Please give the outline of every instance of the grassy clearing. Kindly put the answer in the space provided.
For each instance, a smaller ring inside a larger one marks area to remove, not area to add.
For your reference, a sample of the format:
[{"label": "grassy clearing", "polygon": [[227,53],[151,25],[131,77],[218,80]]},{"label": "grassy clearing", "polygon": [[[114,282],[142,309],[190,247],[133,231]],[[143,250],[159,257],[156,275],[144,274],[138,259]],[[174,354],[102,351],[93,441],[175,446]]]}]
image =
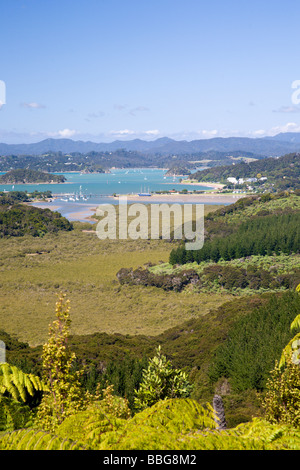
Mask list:
[{"label": "grassy clearing", "polygon": [[71,302],[72,334],[84,335],[97,332],[156,335],[186,320],[201,316],[232,297],[226,294],[211,294],[165,292],[157,288],[147,288],[140,286],[120,286],[115,275],[123,266],[136,268],[150,262],[154,264],[166,263],[173,244],[165,240],[111,240],[99,240],[94,233],[84,232],[83,229],[91,229],[91,226],[77,223],[74,232],[62,232],[58,234],[46,234],[43,238],[21,237],[0,240],[0,328],[33,346],[44,343],[48,335],[48,324],[53,321],[56,296],[59,292],[64,292]]}]

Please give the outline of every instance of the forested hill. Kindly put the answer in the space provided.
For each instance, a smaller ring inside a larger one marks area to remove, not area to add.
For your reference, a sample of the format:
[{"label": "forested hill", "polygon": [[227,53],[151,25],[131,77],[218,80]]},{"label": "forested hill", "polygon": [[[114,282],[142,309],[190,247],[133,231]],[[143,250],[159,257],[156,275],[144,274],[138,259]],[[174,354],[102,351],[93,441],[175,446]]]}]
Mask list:
[{"label": "forested hill", "polygon": [[232,164],[233,161],[250,160],[264,158],[264,156],[250,152],[240,151],[223,152],[211,150],[201,152],[170,154],[161,154],[143,153],[136,150],[131,151],[123,149],[109,151],[91,151],[87,153],[73,152],[75,153],[49,152],[43,153],[36,155],[32,154],[16,155],[2,155],[0,159],[0,171],[7,171],[18,168],[50,172],[68,172],[72,171],[89,172],[102,172],[109,171],[112,167],[121,168],[129,168],[152,167],[160,168],[183,167],[184,169],[191,168],[196,168],[200,165],[211,166]]},{"label": "forested hill", "polygon": [[[12,192],[8,193],[0,193],[0,238],[17,237],[21,237],[28,235],[35,237],[41,237],[49,232],[56,233],[59,231],[69,231],[73,230],[73,225],[64,217],[58,212],[55,212],[49,209],[43,209],[26,204],[32,199],[24,192]],[[36,193],[47,198],[48,193]]]},{"label": "forested hill", "polygon": [[291,188],[293,189],[300,188],[300,153],[293,153],[277,158],[272,158],[272,157],[261,160],[257,160],[249,163],[242,162],[228,166],[219,166],[199,171],[190,176],[190,178],[205,182],[222,182],[220,183],[229,184],[227,178],[246,179],[255,179],[260,180],[260,178],[267,178],[268,182],[273,185],[275,189],[282,190]]},{"label": "forested hill", "polygon": [[27,169],[14,169],[0,176],[0,184],[13,184],[48,183],[62,183],[66,181],[66,178],[62,175],[56,175],[48,173],[42,171],[38,171]]},{"label": "forested hill", "polygon": [[183,245],[173,250],[170,255],[170,261],[172,265],[193,262],[200,263],[204,261],[210,261],[217,262],[221,260],[227,261],[256,255],[263,256],[283,253],[287,255],[298,254],[300,250],[300,205],[299,190],[295,190],[295,194],[283,193],[278,193],[274,195],[267,194],[257,197],[244,198],[229,206],[222,208],[207,216],[205,222],[206,240],[201,250],[187,251]]}]

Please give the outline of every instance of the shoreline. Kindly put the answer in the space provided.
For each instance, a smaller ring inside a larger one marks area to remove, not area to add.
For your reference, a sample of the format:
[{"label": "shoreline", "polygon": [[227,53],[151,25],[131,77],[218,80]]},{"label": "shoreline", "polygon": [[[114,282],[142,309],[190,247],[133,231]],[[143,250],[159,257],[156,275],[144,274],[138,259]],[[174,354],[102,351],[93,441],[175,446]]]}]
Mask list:
[{"label": "shoreline", "polygon": [[72,222],[77,221],[79,221],[91,223],[91,222],[96,223],[97,221],[96,219],[92,217],[96,213],[97,207],[93,207],[88,210],[69,213],[68,219]]},{"label": "shoreline", "polygon": [[[140,197],[135,195],[129,195],[109,196],[115,200],[116,200],[120,197],[126,197],[129,203],[144,202],[165,203],[169,201],[172,203],[198,203],[218,205],[228,204],[232,204],[241,198],[246,197],[246,195],[203,194],[195,195],[166,194],[162,195],[144,196]],[[95,215],[98,206],[94,206],[87,209],[86,207],[84,211],[80,211],[69,213],[68,217],[74,221],[77,220],[85,220],[91,222],[98,222],[91,216]]]},{"label": "shoreline", "polygon": [[115,199],[122,196],[127,198],[127,200],[140,202],[145,201],[149,202],[153,201],[157,202],[161,200],[162,202],[166,202],[166,200],[170,200],[170,202],[183,202],[188,203],[195,202],[199,203],[200,202],[207,203],[212,202],[217,204],[228,203],[234,203],[239,199],[247,196],[247,194],[236,194],[228,193],[228,194],[213,192],[204,192],[206,193],[196,194],[191,193],[185,194],[174,193],[166,194],[154,194],[150,196],[127,195],[123,195],[111,196]]},{"label": "shoreline", "polygon": [[[210,188],[214,188],[212,190],[214,191],[223,189],[225,185],[220,183],[201,182],[196,182],[194,181],[190,182],[186,180],[184,180],[179,183],[177,183],[177,184],[193,186],[202,186]],[[170,184],[172,183],[168,183],[166,184]],[[207,191],[209,191],[208,189]]]},{"label": "shoreline", "polygon": [[[107,198],[114,200],[116,205],[118,204],[118,199],[126,197],[128,204],[141,203],[149,203],[153,202],[154,204],[159,203],[185,203],[190,204],[194,203],[212,205],[217,205],[232,204],[241,198],[245,197],[248,195],[232,194],[210,193],[203,194],[167,194],[147,196],[129,195],[107,196]],[[93,205],[85,204],[81,204],[76,211],[70,212],[64,216],[71,221],[77,221],[96,222],[96,220],[92,217],[101,203],[99,205],[91,204]],[[51,209],[59,211],[60,207],[50,203],[45,202],[41,204]],[[81,206],[82,210],[79,210]]]},{"label": "shoreline", "polygon": [[[160,194],[151,194],[151,196],[140,196],[137,194],[125,194],[105,195],[105,198],[112,201],[111,204],[118,204],[119,199],[125,198],[129,204],[138,203],[171,203],[191,204],[193,203],[213,205],[229,205],[244,197],[248,197],[248,194],[232,193],[223,193],[219,191],[225,186],[219,183],[200,183],[196,182],[186,183],[181,182],[180,185],[203,186],[210,188],[200,193],[195,193],[191,192],[185,193],[172,192]],[[101,202],[89,204],[88,202],[79,204],[75,210],[74,205],[70,211],[65,211],[65,217],[71,221],[95,222],[93,216]],[[61,195],[53,194],[50,201],[41,201],[28,203],[31,205],[41,206],[59,212],[63,208],[57,203]],[[172,184],[171,182],[166,184]]]}]

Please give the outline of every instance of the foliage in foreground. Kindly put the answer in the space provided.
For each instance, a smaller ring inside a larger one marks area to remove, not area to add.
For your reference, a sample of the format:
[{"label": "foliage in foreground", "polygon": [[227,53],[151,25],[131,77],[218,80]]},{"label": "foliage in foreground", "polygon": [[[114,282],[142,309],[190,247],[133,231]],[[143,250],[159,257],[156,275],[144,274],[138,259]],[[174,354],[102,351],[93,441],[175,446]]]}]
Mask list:
[{"label": "foliage in foreground", "polygon": [[[50,338],[44,349],[44,367],[47,372],[49,391],[46,395],[48,402],[52,392],[52,405],[50,409],[42,408],[47,417],[53,418],[51,425],[38,414],[36,419],[25,422],[25,429],[16,429],[16,426],[6,427],[9,431],[0,438],[0,450],[54,450],[58,449],[123,450],[257,450],[300,449],[299,405],[300,375],[299,361],[295,361],[295,356],[289,348],[284,348],[285,362],[281,367],[276,367],[268,383],[263,405],[266,411],[265,418],[254,418],[250,421],[227,430],[218,429],[218,419],[215,411],[208,402],[205,406],[190,398],[169,398],[167,393],[155,398],[156,403],[149,407],[156,382],[159,386],[167,378],[179,378],[177,385],[184,385],[183,389],[188,388],[188,383],[184,380],[182,384],[183,375],[174,370],[158,348],[157,355],[151,360],[143,378],[142,399],[151,398],[142,404],[144,409],[132,417],[126,400],[112,395],[113,387],[107,386],[103,398],[96,394],[92,399],[88,394],[84,403],[81,395],[77,393],[80,387],[77,374],[71,371],[71,363],[74,356],[67,351],[66,342],[69,332],[70,321],[68,307],[62,295],[57,303],[56,315],[57,319],[50,329]],[[299,315],[293,316],[290,329],[300,329]],[[299,298],[299,285],[292,300]],[[68,387],[75,392],[66,397]],[[168,384],[168,391],[174,392],[174,388]],[[63,406],[56,409],[56,403]],[[60,376],[59,384],[55,382]]]},{"label": "foliage in foreground", "polygon": [[0,396],[7,396],[17,401],[24,402],[28,402],[29,396],[33,397],[46,389],[43,384],[39,377],[32,374],[27,374],[23,372],[17,367],[13,365],[6,363],[2,363],[0,366]]},{"label": "foliage in foreground", "polygon": [[169,398],[189,397],[193,388],[189,383],[187,374],[179,369],[174,369],[171,363],[161,352],[161,347],[159,346],[156,352],[156,356],[149,361],[148,368],[143,371],[143,376],[139,388],[136,392],[134,400],[135,410],[142,410],[154,404],[159,401]]},{"label": "foliage in foreground", "polygon": [[300,429],[300,375],[299,364],[295,364],[290,358],[286,360],[284,370],[276,363],[275,367],[272,372],[267,384],[267,392],[262,405],[265,410],[266,417],[270,423],[290,424]]},{"label": "foliage in foreground", "polygon": [[33,415],[32,411],[28,405],[19,402],[11,398],[2,396],[0,399],[0,431],[10,431],[28,427],[32,424]]},{"label": "foliage in foreground", "polygon": [[0,438],[0,450],[74,450],[78,449],[93,450],[256,450],[300,449],[300,429],[288,425],[270,424],[266,420],[255,418],[250,422],[229,430],[217,430],[214,414],[210,407],[204,408],[191,399],[171,399],[160,402],[128,419],[121,419],[103,412],[100,405],[70,417],[52,433],[32,428],[9,432]]},{"label": "foliage in foreground", "polygon": [[67,346],[71,321],[69,311],[69,301],[64,302],[64,296],[61,295],[56,304],[56,319],[49,328],[49,339],[43,348],[43,363],[44,381],[47,386],[47,391],[44,395],[38,411],[38,418],[43,427],[48,430],[54,429],[59,424],[68,416],[74,413],[85,406],[85,395],[80,383],[81,371],[74,371],[72,366],[75,359],[75,353],[72,353]]},{"label": "foliage in foreground", "polygon": [[[298,332],[289,342],[284,349],[281,356],[280,361],[276,361],[275,366],[268,381],[267,388],[267,392],[263,403],[266,413],[267,419],[271,422],[289,424],[298,427],[300,426],[300,360],[299,356],[300,348],[300,333]],[[291,333],[300,329],[300,313],[293,320],[290,326]],[[296,289],[296,294],[300,299],[300,283]]]}]

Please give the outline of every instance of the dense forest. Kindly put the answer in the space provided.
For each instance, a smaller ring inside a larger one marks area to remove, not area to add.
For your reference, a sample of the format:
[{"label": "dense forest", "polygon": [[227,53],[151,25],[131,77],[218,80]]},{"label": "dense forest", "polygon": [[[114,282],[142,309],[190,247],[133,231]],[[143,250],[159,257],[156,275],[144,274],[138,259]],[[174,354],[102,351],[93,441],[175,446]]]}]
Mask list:
[{"label": "dense forest", "polygon": [[32,201],[35,197],[46,198],[52,195],[50,192],[36,192],[29,194],[22,192],[17,191],[6,193],[0,193],[0,237],[22,237],[25,235],[30,235],[34,237],[41,237],[49,232],[56,233],[61,230],[65,231],[69,231],[73,229],[72,224],[58,212],[54,212],[49,209],[42,209],[26,204]]},{"label": "dense forest", "polygon": [[28,193],[24,191],[14,191],[0,192],[0,205],[11,205],[16,203],[25,202],[30,202],[34,200],[48,200],[52,198],[52,192],[48,190],[46,191],[37,191],[35,190],[34,192]]},{"label": "dense forest", "polygon": [[199,263],[210,260],[216,262],[222,259],[226,261],[233,259],[237,259],[254,255],[267,255],[284,253],[288,254],[299,253],[300,245],[300,212],[295,211],[287,214],[277,215],[258,216],[241,224],[234,232],[226,237],[215,237],[212,241],[205,243],[201,250],[186,250],[184,246],[171,251],[170,258],[170,264],[184,264],[195,261]]},{"label": "dense forest", "polygon": [[2,175],[0,175],[0,184],[20,184],[43,183],[64,183],[67,179],[62,175],[56,175],[52,174],[42,171],[38,171],[27,169],[23,169],[17,168],[19,169],[13,169]]},{"label": "dense forest", "polygon": [[121,149],[112,151],[92,151],[85,153],[74,152],[70,153],[54,152],[38,155],[11,155],[1,156],[0,167],[0,171],[7,171],[18,168],[42,171],[47,172],[64,172],[71,171],[94,172],[92,171],[102,172],[109,171],[112,167],[123,168],[155,167],[158,168],[170,168],[174,166],[181,167],[186,171],[201,166],[230,165],[234,162],[250,159],[262,158],[264,157],[247,152],[234,151],[229,153],[213,151],[175,154],[171,153],[166,155],[157,153],[149,153]]}]

